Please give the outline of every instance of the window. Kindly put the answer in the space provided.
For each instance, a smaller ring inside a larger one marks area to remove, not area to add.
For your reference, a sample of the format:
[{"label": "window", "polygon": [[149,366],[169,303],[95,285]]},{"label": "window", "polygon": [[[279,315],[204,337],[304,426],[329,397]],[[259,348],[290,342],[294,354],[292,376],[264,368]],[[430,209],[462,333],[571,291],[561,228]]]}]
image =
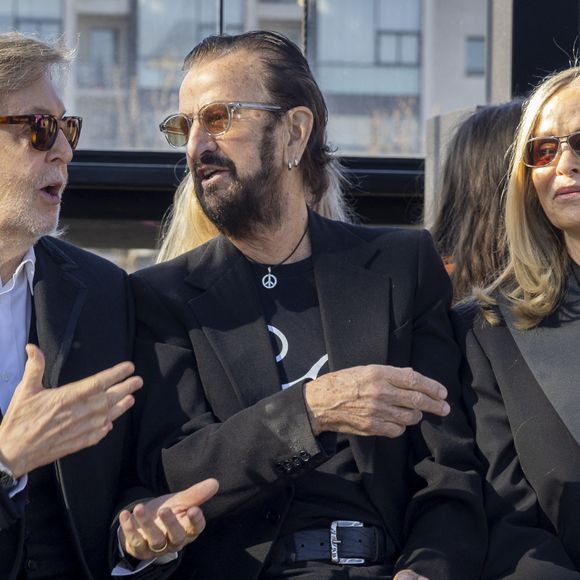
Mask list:
[{"label": "window", "polygon": [[420,22],[421,2],[417,0],[374,0],[356,3],[345,0],[319,3],[314,31],[316,51],[308,56],[329,105],[329,138],[343,155],[418,155],[421,151],[420,97],[421,87],[420,44]]},{"label": "window", "polygon": [[39,3],[32,0],[4,0],[0,2],[0,22],[5,29],[16,29],[24,33],[31,34],[36,34],[43,38],[54,39],[61,35],[63,31],[62,14],[62,4],[61,0],[45,0]]},{"label": "window", "polygon": [[379,30],[378,35],[379,50],[378,48],[377,64],[386,64],[400,66],[418,66],[420,57],[419,42],[419,33],[407,33],[395,31],[389,32]]},{"label": "window", "polygon": [[85,88],[109,88],[122,84],[119,67],[118,31],[112,27],[91,27],[88,31],[88,53],[85,58],[79,59],[77,80],[80,87]]},{"label": "window", "polygon": [[[220,1],[224,32],[233,33],[262,28],[279,31],[301,44],[304,7],[308,2],[307,57],[329,104],[329,139],[342,155],[382,156],[397,155],[417,156],[423,154],[424,122],[430,116],[484,102],[485,92],[483,73],[484,53],[485,11],[481,0],[316,0],[171,0],[171,11],[163,0],[85,0],[74,2],[59,0],[0,0],[0,30],[15,28],[49,37],[65,33],[70,45],[78,44],[78,58],[65,97],[67,109],[86,117],[80,147],[86,149],[140,149],[167,151],[165,142],[157,128],[160,120],[177,108],[183,58],[191,48],[205,36],[217,32]],[[450,83],[458,90],[448,91]]]},{"label": "window", "polygon": [[485,41],[484,37],[477,37],[466,37],[466,43],[465,54],[466,58],[465,63],[465,73],[468,75],[485,75]]}]

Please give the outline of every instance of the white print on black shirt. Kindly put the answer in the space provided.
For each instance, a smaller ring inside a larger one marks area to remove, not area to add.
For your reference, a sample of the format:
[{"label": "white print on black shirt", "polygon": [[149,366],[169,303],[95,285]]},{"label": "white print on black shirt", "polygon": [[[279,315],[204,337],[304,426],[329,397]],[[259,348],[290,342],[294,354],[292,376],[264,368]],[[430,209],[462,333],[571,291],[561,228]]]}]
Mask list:
[{"label": "white print on black shirt", "polygon": [[[316,362],[312,366],[303,376],[292,381],[281,385],[282,389],[285,389],[305,380],[308,379],[314,380],[318,378],[318,375],[323,366],[328,362],[328,354],[325,354]],[[268,325],[267,327],[269,331],[275,335],[280,342],[281,346],[280,352],[275,357],[277,363],[281,362],[286,356],[288,354],[289,346],[288,340],[282,331],[272,325]]]}]

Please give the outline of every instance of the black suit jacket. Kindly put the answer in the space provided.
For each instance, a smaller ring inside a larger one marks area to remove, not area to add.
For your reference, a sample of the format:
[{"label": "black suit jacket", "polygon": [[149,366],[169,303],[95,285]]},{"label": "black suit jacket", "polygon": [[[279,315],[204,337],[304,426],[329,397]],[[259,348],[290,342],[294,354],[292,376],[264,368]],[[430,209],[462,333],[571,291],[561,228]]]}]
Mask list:
[{"label": "black suit jacket", "polygon": [[580,401],[579,390],[580,364],[580,287],[575,276],[571,274],[565,298],[557,311],[532,330],[517,330],[506,302],[500,299],[501,325],[491,327],[483,323],[474,305],[461,308],[453,315],[458,337],[464,347],[469,365],[464,368],[465,395],[470,417],[476,431],[477,443],[483,454],[487,476],[485,496],[490,526],[490,546],[484,578],[555,579],[580,578]]},{"label": "black suit jacket", "polygon": [[[103,259],[54,238],[42,238],[35,247],[36,261],[33,296],[38,343],[46,358],[44,388],[54,388],[80,379],[123,361],[131,359],[133,343],[133,315],[126,274],[120,269]],[[53,464],[57,476],[61,502],[71,534],[73,547],[80,562],[86,579],[110,578],[111,563],[109,555],[111,522],[118,506],[151,494],[137,487],[132,474],[133,456],[130,452],[127,434],[131,416],[126,414],[115,422],[113,429],[99,444],[64,458]],[[0,489],[0,578],[14,579],[23,551],[24,508],[23,492],[13,499]],[[161,568],[142,572],[139,578],[160,574]]]},{"label": "black suit jacket", "polygon": [[[137,364],[146,381],[145,405],[138,409],[141,423],[139,455],[145,479],[153,485],[179,490],[208,475],[220,479],[220,493],[203,508],[210,525],[190,548],[199,579],[256,578],[291,503],[295,478],[325,462],[333,452],[333,435],[313,436],[299,384],[282,392],[251,266],[227,239],[220,236],[202,247],[172,261],[135,273],[132,278],[137,307]],[[480,500],[481,483],[476,473],[471,439],[459,403],[458,377],[459,353],[453,341],[447,310],[450,294],[449,280],[426,232],[374,229],[333,222],[313,214],[309,215],[314,271],[330,371],[372,363],[411,367],[446,384],[453,412],[446,420],[430,417],[398,439],[349,436],[352,450],[367,491],[401,556],[397,567],[411,567],[432,579],[477,579],[486,544],[486,529]],[[194,573],[182,566],[186,578]]]}]

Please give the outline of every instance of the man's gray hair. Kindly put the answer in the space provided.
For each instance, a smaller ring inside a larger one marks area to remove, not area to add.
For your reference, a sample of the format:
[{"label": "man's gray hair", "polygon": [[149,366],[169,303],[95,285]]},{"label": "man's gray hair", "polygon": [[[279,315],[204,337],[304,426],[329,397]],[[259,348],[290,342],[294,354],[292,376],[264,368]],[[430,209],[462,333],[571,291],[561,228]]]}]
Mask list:
[{"label": "man's gray hair", "polygon": [[4,98],[8,94],[21,89],[36,81],[46,74],[50,74],[54,67],[66,65],[71,60],[73,53],[61,40],[53,43],[44,42],[32,37],[26,36],[18,32],[0,33],[0,98]]}]

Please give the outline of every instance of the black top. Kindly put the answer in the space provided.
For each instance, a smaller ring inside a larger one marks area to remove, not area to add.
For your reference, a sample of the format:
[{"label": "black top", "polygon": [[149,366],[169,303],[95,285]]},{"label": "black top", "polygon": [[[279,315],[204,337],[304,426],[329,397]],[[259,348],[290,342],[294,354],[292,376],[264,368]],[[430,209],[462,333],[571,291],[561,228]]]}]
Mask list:
[{"label": "black top", "polygon": [[[271,273],[276,277],[277,283],[273,288],[266,288],[262,283],[262,278],[267,272],[267,267],[260,264],[252,263],[271,340],[282,389],[313,380],[328,372],[328,357],[321,324],[319,304],[311,258],[291,264],[271,268]],[[304,474],[296,480],[294,498],[281,530],[282,535],[301,530],[328,527],[333,520],[355,520],[374,525],[381,525],[380,517],[372,505],[366,493],[347,438],[339,433],[338,437],[323,437],[325,447],[331,447],[332,454],[329,460],[315,470]]]}]

